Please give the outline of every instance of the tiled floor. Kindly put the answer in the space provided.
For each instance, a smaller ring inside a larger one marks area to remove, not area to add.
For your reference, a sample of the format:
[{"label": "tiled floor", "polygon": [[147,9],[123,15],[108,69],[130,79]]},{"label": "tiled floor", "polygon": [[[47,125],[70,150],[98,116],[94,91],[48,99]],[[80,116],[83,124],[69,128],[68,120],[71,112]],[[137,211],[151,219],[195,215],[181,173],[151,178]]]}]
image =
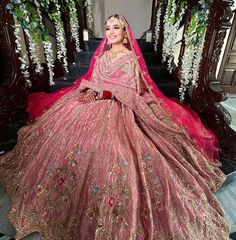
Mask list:
[{"label": "tiled floor", "polygon": [[232,129],[236,132],[236,94],[229,94],[229,98],[225,101],[221,102],[221,105],[230,113],[232,120],[231,125],[230,125]]}]

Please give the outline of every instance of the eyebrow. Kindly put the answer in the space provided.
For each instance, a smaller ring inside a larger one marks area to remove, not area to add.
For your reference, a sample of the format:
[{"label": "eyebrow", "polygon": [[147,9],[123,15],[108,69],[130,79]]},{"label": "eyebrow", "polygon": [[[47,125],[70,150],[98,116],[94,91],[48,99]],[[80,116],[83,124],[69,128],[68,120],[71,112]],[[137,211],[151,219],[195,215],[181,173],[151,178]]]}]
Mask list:
[{"label": "eyebrow", "polygon": [[[112,26],[116,27],[118,27],[116,26],[120,27],[120,25],[116,24]],[[110,25],[106,25],[106,27],[113,27]]]}]

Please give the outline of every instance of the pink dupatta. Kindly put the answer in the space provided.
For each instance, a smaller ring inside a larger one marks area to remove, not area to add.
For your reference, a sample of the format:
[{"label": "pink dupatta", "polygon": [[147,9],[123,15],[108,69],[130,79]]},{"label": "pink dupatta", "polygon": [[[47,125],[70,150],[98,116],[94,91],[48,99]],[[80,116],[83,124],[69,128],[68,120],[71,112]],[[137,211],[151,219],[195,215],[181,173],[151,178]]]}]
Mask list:
[{"label": "pink dupatta", "polygon": [[[122,18],[126,24],[126,28],[129,44],[129,48],[132,50],[136,57],[136,64],[139,68],[141,77],[147,88],[150,93],[154,94],[157,98],[162,100],[162,106],[166,111],[170,112],[172,116],[172,120],[185,130],[190,137],[193,138],[201,150],[212,162],[219,163],[218,149],[218,141],[214,133],[205,127],[196,113],[191,110],[182,104],[179,103],[168,98],[161,93],[149,74],[147,67],[140,49],[129,25],[125,18]],[[31,120],[41,116],[43,112],[47,109],[62,96],[76,88],[78,88],[82,80],[85,79],[89,81],[93,71],[95,62],[97,58],[101,56],[108,46],[106,37],[105,35],[100,44],[96,50],[91,60],[89,68],[86,74],[76,80],[74,85],[60,90],[50,94],[44,93],[34,93],[29,95],[29,99],[28,110]]]}]

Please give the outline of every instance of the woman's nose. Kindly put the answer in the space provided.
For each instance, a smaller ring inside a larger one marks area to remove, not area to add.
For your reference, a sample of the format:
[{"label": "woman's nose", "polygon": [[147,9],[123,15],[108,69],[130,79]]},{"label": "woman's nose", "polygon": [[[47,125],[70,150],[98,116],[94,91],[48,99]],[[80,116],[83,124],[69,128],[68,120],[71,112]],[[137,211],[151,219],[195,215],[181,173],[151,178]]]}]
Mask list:
[{"label": "woman's nose", "polygon": [[114,29],[112,27],[109,32],[112,33],[114,32]]}]

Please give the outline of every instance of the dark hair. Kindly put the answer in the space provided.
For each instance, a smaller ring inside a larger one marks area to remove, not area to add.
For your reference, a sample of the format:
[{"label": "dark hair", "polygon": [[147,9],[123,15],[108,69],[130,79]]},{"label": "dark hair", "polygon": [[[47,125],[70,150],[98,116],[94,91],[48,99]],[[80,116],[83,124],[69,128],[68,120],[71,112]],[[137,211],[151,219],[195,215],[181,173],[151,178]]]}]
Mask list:
[{"label": "dark hair", "polygon": [[[120,20],[124,21],[123,16],[119,14],[112,14],[114,15],[110,15],[107,20],[105,24],[107,23],[107,21],[113,17],[119,20]],[[126,30],[126,28],[124,25],[123,29]]]}]

